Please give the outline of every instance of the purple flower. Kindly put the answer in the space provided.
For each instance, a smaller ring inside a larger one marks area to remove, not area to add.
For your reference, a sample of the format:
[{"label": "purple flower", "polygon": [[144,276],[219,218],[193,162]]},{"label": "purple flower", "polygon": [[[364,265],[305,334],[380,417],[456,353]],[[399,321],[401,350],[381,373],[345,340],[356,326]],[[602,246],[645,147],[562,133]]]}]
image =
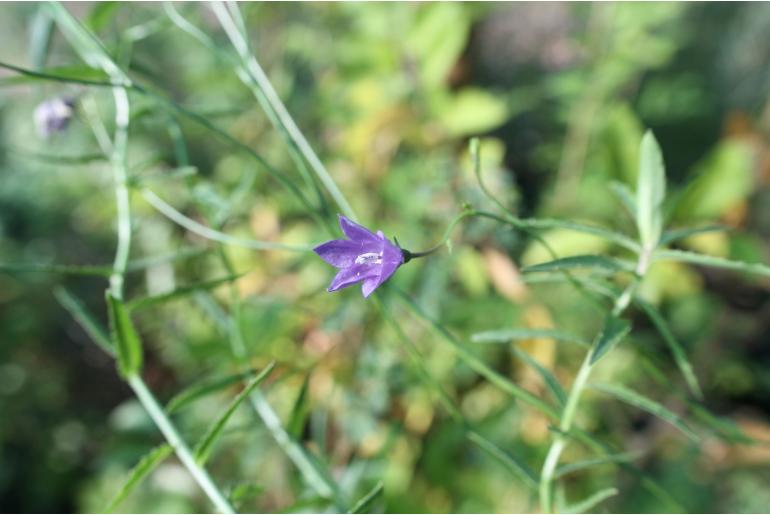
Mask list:
[{"label": "purple flower", "polygon": [[374,234],[366,228],[355,223],[339,214],[339,223],[343,233],[350,239],[329,241],[314,248],[315,252],[328,263],[340,269],[328,288],[329,292],[341,289],[362,281],[362,292],[364,297],[368,297],[372,292],[389,278],[404,261],[404,255],[401,249],[386,239],[381,231]]},{"label": "purple flower", "polygon": [[37,106],[34,112],[34,119],[37,130],[40,137],[46,139],[55,133],[65,130],[74,114],[75,103],[73,99],[57,97],[41,103]]}]

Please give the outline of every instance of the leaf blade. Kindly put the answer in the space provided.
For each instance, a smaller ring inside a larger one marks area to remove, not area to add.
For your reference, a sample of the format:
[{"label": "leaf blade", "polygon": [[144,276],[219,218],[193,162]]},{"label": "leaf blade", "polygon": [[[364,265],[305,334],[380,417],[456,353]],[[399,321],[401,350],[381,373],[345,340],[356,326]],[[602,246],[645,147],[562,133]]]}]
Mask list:
[{"label": "leaf blade", "polygon": [[610,313],[605,318],[602,329],[598,335],[591,351],[591,364],[593,365],[620,342],[630,331],[631,327],[629,322]]},{"label": "leaf blade", "polygon": [[194,449],[194,455],[196,460],[200,465],[204,465],[207,460],[214,445],[221,434],[226,424],[243,400],[245,400],[250,394],[267,376],[275,367],[275,363],[271,362],[234,398],[222,413],[209,428]]},{"label": "leaf blade", "polygon": [[546,328],[512,328],[510,329],[501,329],[478,332],[471,335],[471,341],[475,343],[508,343],[514,340],[522,340],[543,338],[572,343],[585,347],[590,346],[589,342],[578,337],[556,329]]},{"label": "leaf blade", "polygon": [[561,258],[550,261],[529,266],[522,269],[522,273],[551,272],[556,272],[578,268],[598,269],[613,272],[617,272],[626,271],[633,272],[634,266],[629,262],[604,256],[594,255],[579,255]]},{"label": "leaf blade", "polygon": [[662,230],[663,221],[662,204],[664,200],[666,187],[665,180],[665,171],[662,154],[659,145],[652,132],[648,130],[643,137],[640,147],[639,173],[637,183],[636,199],[637,211],[637,224],[642,243],[645,248],[652,249],[658,244]]},{"label": "leaf blade", "polygon": [[173,449],[169,444],[165,443],[153,449],[140,459],[140,460],[131,470],[126,481],[116,493],[111,500],[105,509],[105,512],[110,513],[123,502],[139,483],[146,477],[161,463],[172,453]]},{"label": "leaf blade", "polygon": [[770,277],[770,267],[760,263],[745,263],[717,257],[700,254],[693,252],[678,250],[662,250],[654,253],[653,256],[654,261],[675,261],[689,263],[699,265],[726,269],[755,274],[767,277]]},{"label": "leaf blade", "polygon": [[610,384],[592,384],[589,386],[593,389],[609,395],[649,413],[669,423],[678,429],[690,439],[697,442],[699,438],[683,419],[660,404],[627,388],[616,385],[611,385]]},{"label": "leaf blade", "polygon": [[528,487],[534,491],[537,491],[538,485],[537,481],[534,475],[525,464],[521,463],[508,453],[475,431],[469,431],[465,434],[468,439],[482,450],[501,464],[505,468],[524,483]]},{"label": "leaf blade", "polygon": [[565,508],[565,513],[570,513],[579,514],[588,512],[597,505],[607,499],[618,494],[619,492],[615,487],[601,490],[581,501],[570,505]]},{"label": "leaf blade", "polygon": [[195,384],[185,389],[171,399],[166,405],[166,409],[169,414],[178,411],[189,404],[211,393],[213,393],[247,379],[255,374],[257,370],[249,370],[249,371],[232,375],[198,384]]},{"label": "leaf blade", "polygon": [[108,289],[105,295],[108,307],[111,337],[116,351],[118,369],[121,375],[126,378],[137,374],[142,367],[143,355],[141,341],[131,319],[127,308],[124,302],[114,296]]}]

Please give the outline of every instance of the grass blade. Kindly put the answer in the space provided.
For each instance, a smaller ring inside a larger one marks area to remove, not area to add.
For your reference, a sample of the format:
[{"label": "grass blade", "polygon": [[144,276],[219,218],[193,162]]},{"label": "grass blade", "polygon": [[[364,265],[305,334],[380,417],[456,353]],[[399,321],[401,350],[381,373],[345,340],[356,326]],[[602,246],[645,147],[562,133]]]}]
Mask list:
[{"label": "grass blade", "polygon": [[243,373],[235,374],[191,386],[173,397],[166,405],[166,409],[168,413],[173,413],[206,396],[243,381],[254,375],[256,371],[252,370]]},{"label": "grass blade", "polygon": [[546,328],[514,328],[485,331],[476,333],[471,336],[471,341],[475,343],[508,343],[513,340],[544,339],[551,339],[559,341],[574,343],[584,347],[590,346],[590,343],[578,337],[565,332],[554,329]]},{"label": "grass blade", "polygon": [[144,456],[130,472],[127,480],[111,500],[104,511],[110,513],[118,506],[122,503],[125,499],[143,479],[147,476],[172,453],[173,449],[169,444],[163,444],[151,450],[151,451]]},{"label": "grass blade", "polygon": [[654,253],[653,257],[655,261],[676,261],[711,267],[727,269],[749,273],[770,277],[770,267],[759,263],[745,263],[737,261],[680,250],[662,250]]},{"label": "grass blade", "polygon": [[113,341],[116,352],[119,371],[124,378],[135,375],[139,372],[142,366],[143,357],[141,341],[131,319],[127,308],[123,301],[117,298],[108,290],[106,294],[109,316],[111,337]]},{"label": "grass blade", "polygon": [[308,416],[310,409],[308,405],[308,393],[310,378],[310,373],[307,373],[304,379],[295,403],[294,403],[286,430],[291,435],[295,438],[300,438]]},{"label": "grass blade", "polygon": [[527,466],[521,463],[508,453],[475,431],[467,431],[467,438],[490,456],[497,461],[513,475],[522,481],[528,487],[534,491],[537,491],[538,485],[537,481],[534,475]]},{"label": "grass blade", "polygon": [[683,376],[690,390],[697,398],[701,399],[703,395],[696,376],[683,348],[677,340],[664,318],[653,305],[641,299],[634,300],[648,316],[670,349],[675,361]]},{"label": "grass blade", "polygon": [[630,331],[631,327],[628,321],[617,317],[612,314],[608,314],[605,318],[602,330],[600,332],[593,347],[591,358],[591,364],[593,365],[623,339]]},{"label": "grass blade", "polygon": [[109,355],[115,357],[115,348],[107,333],[86,309],[82,302],[73,295],[67,290],[61,287],[57,287],[53,292],[55,297],[62,307],[64,307],[95,343]]},{"label": "grass blade", "polygon": [[580,255],[576,256],[571,256],[529,266],[522,269],[522,273],[549,272],[556,272],[580,268],[595,269],[613,272],[627,271],[633,272],[635,266],[629,262],[609,257],[596,255]]},{"label": "grass blade", "polygon": [[233,399],[225,410],[211,426],[198,443],[194,450],[194,455],[197,462],[201,465],[205,464],[215,443],[220,436],[229,419],[243,400],[247,398],[251,393],[267,376],[274,369],[275,363],[273,362],[267,366]]},{"label": "grass blade", "polygon": [[546,385],[556,399],[560,406],[564,406],[566,402],[567,396],[564,390],[555,377],[550,371],[529,355],[529,354],[514,346],[512,349],[517,358],[523,361],[536,370],[543,379]]},{"label": "grass blade", "polygon": [[129,301],[128,306],[129,310],[135,310],[150,307],[158,304],[167,302],[187,296],[192,293],[201,290],[208,290],[213,289],[223,284],[232,282],[242,277],[245,273],[228,275],[223,277],[179,287],[169,292],[156,295],[142,297]]},{"label": "grass blade", "polygon": [[700,439],[685,422],[682,418],[658,403],[631,390],[621,386],[605,384],[591,384],[591,388],[612,396],[622,401],[645,411],[669,423],[678,429],[689,438],[696,442]]},{"label": "grass blade", "polygon": [[384,486],[382,481],[378,481],[376,485],[365,495],[358,501],[354,505],[348,513],[355,514],[365,513],[370,506],[384,491]]},{"label": "grass blade", "polygon": [[620,492],[615,488],[606,488],[590,496],[584,500],[566,507],[564,512],[578,514],[585,513],[590,511],[600,503],[609,498],[618,494]]}]

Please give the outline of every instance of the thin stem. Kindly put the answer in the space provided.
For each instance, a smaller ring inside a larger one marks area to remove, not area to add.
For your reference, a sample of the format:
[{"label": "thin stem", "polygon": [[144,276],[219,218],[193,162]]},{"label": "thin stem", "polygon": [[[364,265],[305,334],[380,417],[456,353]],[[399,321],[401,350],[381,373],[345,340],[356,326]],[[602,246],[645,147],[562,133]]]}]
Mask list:
[{"label": "thin stem", "polygon": [[[545,458],[540,479],[539,492],[541,508],[544,513],[552,513],[552,485],[561,455],[567,444],[567,435],[572,428],[578,405],[593,367],[591,360],[593,350],[589,350],[584,359],[571,387],[559,424],[559,432],[554,439]],[[636,270],[636,278],[628,285],[617,299],[611,313],[616,316],[620,315],[629,305],[635,290],[646,272],[649,265],[652,249],[645,248],[639,255]]]},{"label": "thin stem", "polygon": [[[214,2],[211,7],[243,63],[243,67],[260,91],[269,106],[268,113],[272,112],[271,120],[282,135],[290,148],[295,147],[311,167],[344,214],[353,221],[357,218],[353,209],[294,121],[260,65],[254,55],[250,52],[246,34],[239,30],[228,9],[220,2]],[[233,4],[231,9],[236,10],[237,6]]]},{"label": "thin stem", "polygon": [[126,168],[127,154],[128,128],[130,109],[128,95],[125,89],[121,87],[114,87],[113,92],[116,112],[115,117],[115,134],[112,145],[113,152],[111,158],[113,168],[118,221],[118,241],[110,283],[111,292],[115,298],[122,299],[124,278],[127,268],[131,242],[131,220],[130,203]]},{"label": "thin stem", "polygon": [[139,376],[134,375],[127,378],[128,383],[148,413],[167,441],[173,448],[178,457],[215,506],[218,511],[225,514],[236,513],[229,502],[214,483],[206,470],[199,466],[189,448],[184,441],[177,430],[144,382]]}]

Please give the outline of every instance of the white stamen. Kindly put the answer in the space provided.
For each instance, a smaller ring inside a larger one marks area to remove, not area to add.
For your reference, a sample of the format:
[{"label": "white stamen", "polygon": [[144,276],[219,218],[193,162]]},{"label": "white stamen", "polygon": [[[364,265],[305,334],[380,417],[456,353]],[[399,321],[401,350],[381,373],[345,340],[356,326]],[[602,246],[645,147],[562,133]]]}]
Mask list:
[{"label": "white stamen", "polygon": [[377,253],[365,253],[356,257],[355,262],[357,264],[382,264],[382,255]]}]

